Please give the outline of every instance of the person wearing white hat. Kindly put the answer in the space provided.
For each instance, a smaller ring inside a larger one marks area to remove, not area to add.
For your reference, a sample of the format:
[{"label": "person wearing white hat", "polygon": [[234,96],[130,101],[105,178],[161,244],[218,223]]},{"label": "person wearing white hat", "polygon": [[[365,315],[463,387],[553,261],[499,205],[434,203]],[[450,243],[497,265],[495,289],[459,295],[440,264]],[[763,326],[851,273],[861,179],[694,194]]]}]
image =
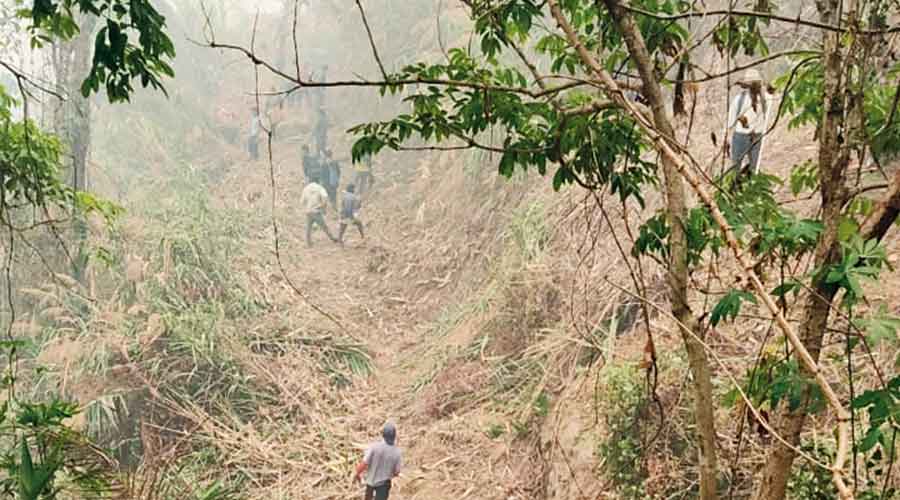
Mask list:
[{"label": "person wearing white hat", "polygon": [[759,168],[760,153],[764,135],[768,126],[769,118],[770,98],[765,89],[761,75],[758,71],[751,69],[746,71],[737,84],[741,89],[734,98],[729,111],[726,137],[731,136],[730,155],[732,164],[730,169],[740,172],[746,163],[750,172],[757,173]]}]

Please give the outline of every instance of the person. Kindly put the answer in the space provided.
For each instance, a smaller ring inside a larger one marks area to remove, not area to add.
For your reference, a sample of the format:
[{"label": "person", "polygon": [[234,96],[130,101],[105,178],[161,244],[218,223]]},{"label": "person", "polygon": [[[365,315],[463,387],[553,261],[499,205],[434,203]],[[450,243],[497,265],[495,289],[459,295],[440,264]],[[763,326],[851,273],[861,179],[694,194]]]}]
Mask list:
[{"label": "person", "polygon": [[340,164],[335,160],[333,159],[332,150],[329,149],[325,151],[325,158],[323,162],[324,166],[323,170],[325,179],[325,187],[333,208],[337,209],[337,192],[340,184],[341,170]]},{"label": "person", "polygon": [[308,145],[304,145],[302,149],[302,160],[304,176],[307,183],[308,183],[315,178],[317,179],[321,177],[321,170],[322,172],[321,163],[317,156],[310,153],[310,149]]},{"label": "person", "polygon": [[362,238],[365,239],[363,224],[359,218],[359,211],[361,207],[361,200],[355,193],[355,187],[352,183],[347,186],[342,198],[342,202],[340,216],[340,222],[338,239],[342,246],[344,241],[344,235],[347,228],[348,224],[352,224],[356,226]]},{"label": "person", "polygon": [[384,426],[382,434],[383,440],[372,444],[366,449],[363,459],[356,468],[354,479],[362,482],[362,474],[367,474],[364,481],[366,486],[365,500],[388,500],[393,479],[400,474],[402,463],[402,455],[400,450],[396,445],[397,430],[393,423],[389,422]]},{"label": "person", "polygon": [[312,178],[304,189],[301,196],[301,205],[304,209],[306,214],[306,243],[308,248],[312,247],[312,232],[315,225],[321,227],[332,242],[338,243],[338,239],[333,236],[325,220],[325,212],[327,207],[328,199],[327,193],[320,183],[318,178]]},{"label": "person", "polygon": [[362,196],[365,192],[369,191],[374,183],[374,179],[372,173],[372,159],[371,155],[368,155],[356,164],[356,176],[354,184],[355,184],[358,190],[359,196]]},{"label": "person", "polygon": [[248,150],[251,160],[258,160],[258,138],[260,130],[260,122],[259,111],[254,107],[251,111],[251,118],[249,130],[248,145]]},{"label": "person", "polygon": [[763,136],[767,131],[771,94],[764,90],[763,79],[758,71],[751,69],[746,72],[738,83],[741,89],[739,93],[735,96],[730,110],[727,124],[731,139],[730,149],[731,169],[737,172],[741,172],[746,162],[748,170],[754,173],[758,173]]}]

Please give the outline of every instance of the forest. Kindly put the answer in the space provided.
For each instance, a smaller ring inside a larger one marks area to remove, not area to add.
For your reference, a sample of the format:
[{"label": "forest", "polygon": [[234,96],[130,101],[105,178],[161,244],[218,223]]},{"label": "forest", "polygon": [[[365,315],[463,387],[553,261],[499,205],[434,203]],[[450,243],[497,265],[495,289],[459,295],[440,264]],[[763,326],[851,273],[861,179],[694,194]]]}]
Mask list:
[{"label": "forest", "polygon": [[0,497],[14,499],[224,500],[229,499],[377,500],[900,499],[900,1],[881,0],[0,0]]}]

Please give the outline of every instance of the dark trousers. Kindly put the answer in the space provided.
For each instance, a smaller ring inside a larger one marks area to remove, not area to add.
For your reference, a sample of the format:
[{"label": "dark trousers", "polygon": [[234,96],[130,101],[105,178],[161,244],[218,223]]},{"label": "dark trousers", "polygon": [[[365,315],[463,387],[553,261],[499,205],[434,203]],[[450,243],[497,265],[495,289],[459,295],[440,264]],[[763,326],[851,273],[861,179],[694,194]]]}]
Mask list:
[{"label": "dark trousers", "polygon": [[376,487],[370,486],[366,486],[365,500],[388,500],[392,482],[388,481]]},{"label": "dark trousers", "polygon": [[731,151],[732,169],[739,172],[746,160],[749,164],[749,172],[754,174],[758,172],[759,156],[762,140],[761,135],[753,133],[747,134],[735,132],[732,139]]},{"label": "dark trousers", "polygon": [[337,205],[337,196],[338,186],[335,184],[329,184],[325,186],[332,207],[336,209]]},{"label": "dark trousers", "polygon": [[355,217],[349,218],[342,218],[340,223],[339,230],[338,240],[343,243],[345,231],[346,231],[348,224],[353,224],[358,230],[362,238],[365,238],[363,224],[360,220]]},{"label": "dark trousers", "polygon": [[319,212],[309,213],[307,214],[306,239],[307,246],[312,246],[312,233],[314,225],[322,228],[328,237],[330,239],[334,242],[338,241],[332,234],[329,229],[325,220],[324,215],[320,210]]}]

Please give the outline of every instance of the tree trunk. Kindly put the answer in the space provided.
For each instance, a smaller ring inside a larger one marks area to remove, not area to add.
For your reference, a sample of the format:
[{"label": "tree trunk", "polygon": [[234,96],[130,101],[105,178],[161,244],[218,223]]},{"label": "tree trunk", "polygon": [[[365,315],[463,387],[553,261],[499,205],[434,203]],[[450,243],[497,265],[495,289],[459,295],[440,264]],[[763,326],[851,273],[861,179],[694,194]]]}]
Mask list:
[{"label": "tree trunk", "polygon": [[[68,147],[71,160],[69,171],[69,184],[76,191],[85,191],[87,187],[87,164],[90,150],[91,130],[91,117],[90,100],[82,96],[80,89],[82,80],[88,75],[92,63],[93,34],[96,18],[91,16],[84,18],[81,24],[81,32],[69,43],[62,42],[56,45],[54,55],[58,85],[65,90],[66,100],[62,104],[57,115],[57,132],[64,140]],[[73,224],[74,240],[77,250],[73,255],[72,270],[74,278],[83,283],[87,259],[85,244],[87,233],[86,223],[82,215],[76,211],[73,215]]]},{"label": "tree trunk", "polygon": [[[824,230],[818,241],[815,253],[814,266],[819,272],[813,279],[812,290],[805,298],[800,333],[804,345],[814,360],[818,362],[826,332],[833,300],[838,291],[837,287],[826,282],[828,268],[837,262],[841,256],[838,232],[846,191],[845,186],[846,168],[849,161],[850,146],[841,144],[851,139],[841,137],[841,131],[846,129],[847,117],[855,112],[848,106],[859,106],[846,98],[847,85],[839,32],[823,31],[824,72],[823,93],[824,113],[820,124],[818,159],[820,178],[820,191]],[[796,453],[784,443],[775,442],[770,451],[755,500],[780,500],[784,498]],[[798,446],[806,420],[809,395],[808,390],[803,403],[796,411],[782,410],[778,432],[793,446]],[[840,20],[840,0],[826,0],[818,4],[821,23],[838,26]],[[809,376],[808,371],[801,365],[804,375]]]},{"label": "tree trunk", "polygon": [[[692,377],[695,414],[699,444],[700,500],[712,500],[717,498],[717,461],[716,438],[711,377],[711,370],[696,319],[689,305],[687,247],[684,221],[687,214],[687,198],[683,179],[669,158],[663,156],[662,162],[665,181],[666,205],[670,229],[670,261],[668,265],[668,281],[672,311],[679,324],[679,329],[684,342]],[[667,113],[665,103],[652,61],[641,33],[630,13],[621,8],[619,0],[603,0],[622,33],[630,54],[641,76],[644,96],[648,101],[652,110],[654,126],[666,137],[675,138],[674,129]]]}]

